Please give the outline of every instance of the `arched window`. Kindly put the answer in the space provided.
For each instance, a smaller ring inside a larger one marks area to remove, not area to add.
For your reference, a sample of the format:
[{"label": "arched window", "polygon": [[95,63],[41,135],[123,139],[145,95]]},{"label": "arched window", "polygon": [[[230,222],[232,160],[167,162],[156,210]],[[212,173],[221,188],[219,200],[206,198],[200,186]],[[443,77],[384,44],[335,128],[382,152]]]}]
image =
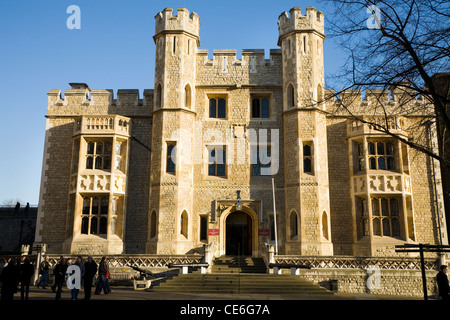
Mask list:
[{"label": "arched window", "polygon": [[308,141],[303,143],[303,172],[312,174],[313,172],[313,158],[312,141]]},{"label": "arched window", "polygon": [[327,240],[329,240],[328,223],[328,217],[326,211],[323,211],[322,216],[322,231],[323,237]]},{"label": "arched window", "polygon": [[288,108],[290,108],[294,107],[295,103],[295,90],[293,85],[291,84],[289,84],[286,94],[287,94],[287,104]]},{"label": "arched window", "polygon": [[187,240],[188,236],[188,215],[186,211],[184,210],[181,215],[180,224],[180,232]]},{"label": "arched window", "polygon": [[183,106],[183,107],[191,109],[191,88],[189,84],[187,84],[184,89]]},{"label": "arched window", "polygon": [[88,217],[84,217],[82,218],[81,227],[81,234],[88,234],[89,226],[89,219]]},{"label": "arched window", "polygon": [[291,239],[293,239],[297,238],[298,234],[298,217],[296,212],[294,211],[292,211],[290,215],[290,235]]}]

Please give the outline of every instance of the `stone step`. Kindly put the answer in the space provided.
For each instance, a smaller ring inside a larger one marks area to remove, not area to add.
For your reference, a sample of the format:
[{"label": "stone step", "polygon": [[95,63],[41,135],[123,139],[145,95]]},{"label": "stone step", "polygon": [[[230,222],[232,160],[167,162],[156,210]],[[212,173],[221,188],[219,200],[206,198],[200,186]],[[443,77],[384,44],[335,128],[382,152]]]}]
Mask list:
[{"label": "stone step", "polygon": [[222,256],[215,259],[211,267],[211,273],[266,273],[267,271],[266,266],[262,258],[245,257],[227,256]]},{"label": "stone step", "polygon": [[202,293],[253,293],[282,294],[304,294],[308,295],[313,294],[333,294],[332,292],[314,283],[299,276],[291,275],[255,274],[243,274],[239,275],[233,274],[188,274],[176,276],[157,287],[154,287],[148,290],[159,292],[179,292]]}]

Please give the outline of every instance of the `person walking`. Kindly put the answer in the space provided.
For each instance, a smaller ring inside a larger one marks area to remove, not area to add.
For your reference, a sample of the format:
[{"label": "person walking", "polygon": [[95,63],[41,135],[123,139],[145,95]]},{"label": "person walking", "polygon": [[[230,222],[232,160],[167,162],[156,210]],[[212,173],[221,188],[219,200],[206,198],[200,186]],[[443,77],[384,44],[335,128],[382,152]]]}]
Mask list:
[{"label": "person walking", "polygon": [[90,300],[91,296],[93,280],[97,272],[98,267],[96,263],[91,255],[89,255],[87,259],[87,261],[84,266],[85,267],[84,282],[84,294],[85,292],[84,300]]},{"label": "person walking", "polygon": [[98,273],[98,283],[95,291],[94,294],[98,295],[103,290],[106,295],[110,292],[107,289],[107,280],[108,266],[106,261],[106,257],[102,257],[102,258],[99,264]]},{"label": "person walking", "polygon": [[16,259],[12,259],[8,261],[8,265],[4,267],[0,275],[0,282],[2,282],[1,293],[1,300],[14,300],[14,295],[17,291],[17,287],[19,280],[19,272]]},{"label": "person walking", "polygon": [[19,275],[21,287],[21,300],[28,300],[29,294],[29,289],[32,275],[34,274],[34,269],[32,264],[27,256],[22,256],[22,260],[20,265],[19,268]]},{"label": "person walking", "polygon": [[[83,263],[82,258],[81,256],[78,256],[76,260],[73,264],[73,265],[78,266],[78,267],[80,270],[80,286],[81,284],[81,278],[82,280],[85,274],[85,267]],[[72,300],[77,300],[79,291],[79,289],[75,288],[74,288],[71,290]]]},{"label": "person walking", "polygon": [[56,265],[53,271],[53,273],[55,276],[56,293],[55,300],[60,300],[61,298],[62,287],[65,281],[65,277],[67,269],[67,262],[65,258],[62,258],[60,262]]},{"label": "person walking", "polygon": [[438,293],[442,300],[448,300],[449,298],[449,290],[450,290],[448,277],[447,274],[447,267],[446,265],[442,265],[441,264],[439,273],[436,275],[436,279],[438,286]]},{"label": "person walking", "polygon": [[49,271],[50,266],[49,263],[49,258],[50,257],[46,256],[39,266],[39,271],[41,275],[41,278],[37,285],[37,289],[38,288],[42,285],[42,289],[46,289],[47,281],[48,281]]}]

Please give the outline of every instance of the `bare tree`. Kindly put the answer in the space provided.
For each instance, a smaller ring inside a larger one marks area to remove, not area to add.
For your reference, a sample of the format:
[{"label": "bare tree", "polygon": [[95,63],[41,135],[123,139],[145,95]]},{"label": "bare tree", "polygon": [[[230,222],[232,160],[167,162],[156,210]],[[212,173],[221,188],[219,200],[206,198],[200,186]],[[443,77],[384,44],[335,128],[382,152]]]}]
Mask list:
[{"label": "bare tree", "polygon": [[[449,71],[450,61],[450,2],[445,0],[324,0],[325,4],[333,7],[333,13],[327,15],[327,36],[335,39],[348,56],[342,69],[330,79],[332,87],[337,89],[328,94],[328,98],[339,97],[339,103],[335,111],[346,114],[351,118],[369,124],[379,131],[394,137],[413,148],[425,153],[438,160],[445,166],[450,168],[450,159],[443,156],[443,143],[440,150],[431,147],[429,143],[430,125],[436,125],[436,118],[439,122],[440,134],[444,135],[450,133],[450,120],[446,108],[449,104],[449,95],[441,88],[442,82],[434,81],[434,76]],[[422,121],[416,121],[411,129],[416,133],[423,132],[424,139],[409,139],[397,134],[388,121],[395,115],[423,115]],[[371,95],[370,89],[377,87],[376,102],[371,104],[369,113],[383,117],[385,121],[374,121],[375,118],[365,117],[354,107],[355,103],[347,97],[356,97],[355,90]]]},{"label": "bare tree", "polygon": [[23,203],[21,199],[17,198],[8,198],[10,199],[6,199],[2,201],[2,205],[6,206],[10,206],[11,207],[16,206],[17,203]]}]

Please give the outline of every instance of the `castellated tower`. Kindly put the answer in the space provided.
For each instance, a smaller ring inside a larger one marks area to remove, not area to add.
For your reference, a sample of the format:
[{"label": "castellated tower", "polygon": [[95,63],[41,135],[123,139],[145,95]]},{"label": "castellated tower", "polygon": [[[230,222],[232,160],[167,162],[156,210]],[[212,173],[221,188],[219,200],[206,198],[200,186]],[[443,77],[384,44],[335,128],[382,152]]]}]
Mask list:
[{"label": "castellated tower", "polygon": [[191,149],[193,145],[195,113],[191,108],[194,104],[196,71],[196,59],[197,49],[200,44],[199,33],[199,17],[183,8],[179,8],[176,15],[171,8],[166,8],[155,16],[155,34],[154,39],[156,46],[154,107],[153,114],[151,170],[150,185],[149,228],[147,246],[147,252],[152,253],[177,254],[186,253],[192,246],[190,233],[193,229],[186,226],[193,211],[193,156]]},{"label": "castellated tower", "polygon": [[299,6],[290,10],[289,15],[285,12],[281,14],[278,21],[279,31],[278,45],[282,47],[283,101],[283,120],[285,163],[285,195],[286,219],[286,254],[317,255],[333,255],[330,227],[330,206],[329,195],[326,116],[323,105],[324,71],[323,60],[324,24],[324,14],[311,7],[306,7],[306,15],[302,14]]}]

